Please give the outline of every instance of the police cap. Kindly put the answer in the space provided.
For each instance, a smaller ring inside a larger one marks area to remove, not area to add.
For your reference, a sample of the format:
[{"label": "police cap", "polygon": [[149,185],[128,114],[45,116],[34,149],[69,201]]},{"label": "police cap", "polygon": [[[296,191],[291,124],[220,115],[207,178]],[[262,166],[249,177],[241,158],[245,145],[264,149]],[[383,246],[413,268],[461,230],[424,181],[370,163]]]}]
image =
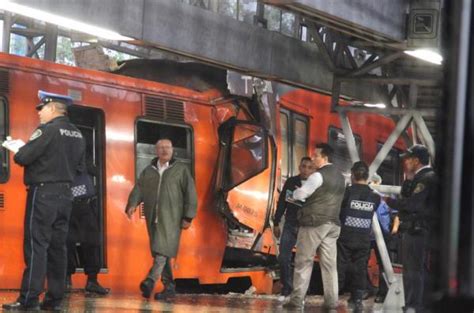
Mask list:
[{"label": "police cap", "polygon": [[43,106],[51,102],[57,102],[65,104],[67,106],[69,106],[73,104],[73,100],[71,97],[63,95],[51,93],[40,90],[38,92],[38,97],[40,101],[40,103],[36,105],[36,110],[41,110]]},{"label": "police cap", "polygon": [[420,162],[424,165],[427,165],[429,162],[429,153],[428,149],[424,145],[418,144],[416,144],[409,148],[408,148],[404,154],[402,154],[402,158],[418,158]]}]

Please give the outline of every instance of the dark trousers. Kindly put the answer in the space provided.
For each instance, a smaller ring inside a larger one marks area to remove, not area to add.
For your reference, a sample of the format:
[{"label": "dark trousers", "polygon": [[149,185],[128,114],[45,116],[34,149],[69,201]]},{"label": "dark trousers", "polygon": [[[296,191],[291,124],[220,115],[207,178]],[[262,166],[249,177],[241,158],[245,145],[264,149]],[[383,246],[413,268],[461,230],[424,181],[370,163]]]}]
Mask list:
[{"label": "dark trousers", "polygon": [[[100,246],[95,244],[81,243],[80,248],[84,269],[85,274],[94,278],[96,277],[100,270]],[[79,257],[75,242],[67,242],[68,259],[67,274],[70,275],[74,274],[78,265],[78,257]]]},{"label": "dark trousers", "polygon": [[18,301],[27,306],[37,304],[39,295],[43,292],[46,277],[48,288],[46,296],[46,300],[60,302],[64,295],[64,290],[66,270],[66,240],[71,210],[72,197],[69,184],[58,183],[30,187],[27,196],[27,202],[24,226],[24,259],[26,267],[23,274],[20,294]]},{"label": "dark trousers", "polygon": [[285,223],[283,229],[282,234],[280,240],[280,253],[278,257],[279,264],[280,268],[280,281],[283,286],[283,293],[289,294],[293,289],[293,277],[292,254],[292,250],[296,244],[298,232],[298,226],[294,225],[290,223]]},{"label": "dark trousers", "polygon": [[425,276],[427,249],[427,235],[423,233],[423,234],[412,235],[407,233],[403,233],[402,238],[402,254],[403,274],[403,278],[405,297],[405,305],[420,310],[423,308],[423,297],[425,281]]},{"label": "dark trousers", "polygon": [[366,288],[367,272],[367,264],[370,253],[370,240],[369,235],[353,234],[342,233],[339,238],[337,244],[337,264],[339,289],[341,290],[344,285],[349,264],[353,265],[354,272],[351,277],[353,280],[350,285],[353,287],[351,291],[353,299],[361,299]]}]

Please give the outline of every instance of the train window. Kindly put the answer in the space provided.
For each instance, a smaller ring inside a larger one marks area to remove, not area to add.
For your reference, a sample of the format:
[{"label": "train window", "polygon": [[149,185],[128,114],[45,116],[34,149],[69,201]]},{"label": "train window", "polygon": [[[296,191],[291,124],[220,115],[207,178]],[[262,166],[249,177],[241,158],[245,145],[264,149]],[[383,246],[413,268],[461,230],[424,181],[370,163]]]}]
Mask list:
[{"label": "train window", "polygon": [[289,173],[289,163],[288,134],[289,129],[288,126],[288,119],[289,119],[288,115],[282,112],[280,115],[280,119],[281,141],[281,173],[282,177],[287,178]]},{"label": "train window", "polygon": [[293,159],[292,157],[293,165],[293,175],[297,175],[297,171],[301,158],[307,156],[308,128],[308,124],[307,120],[298,115],[294,115],[293,124],[294,125],[293,130]]},{"label": "train window", "polygon": [[234,187],[257,174],[266,168],[267,153],[266,148],[266,136],[262,127],[246,124],[236,124],[234,131],[230,157],[230,175],[228,183],[228,189]]},{"label": "train window", "polygon": [[299,163],[302,157],[307,156],[308,146],[308,118],[304,116],[286,109],[280,109],[280,116],[281,146],[281,152],[282,160],[281,167],[282,185],[287,178],[298,174],[298,169]]},{"label": "train window", "polygon": [[192,174],[194,175],[193,161],[192,132],[191,128],[185,125],[167,124],[149,120],[141,119],[136,122],[136,179],[138,177],[145,167],[149,165],[152,160],[156,157],[155,143],[161,138],[167,138],[172,141],[174,149],[174,156],[175,158],[188,164]]},{"label": "train window", "polygon": [[[5,98],[0,98],[0,141],[5,140],[8,135],[8,104]],[[1,163],[0,170],[0,183],[4,183],[8,180],[9,174],[9,157],[7,149],[0,146],[0,165]]]},{"label": "train window", "polygon": [[[382,184],[389,185],[401,185],[402,177],[403,174],[402,171],[400,155],[402,151],[396,148],[392,148],[385,159],[381,164],[377,172],[382,178]],[[382,143],[377,143],[377,152],[381,149],[383,145]]]},{"label": "train window", "polygon": [[[350,179],[350,170],[352,166],[352,161],[350,157],[349,151],[347,147],[347,143],[346,139],[342,130],[330,125],[328,133],[328,142],[334,150],[334,154],[331,162],[342,172],[346,179],[346,180]],[[362,156],[362,148],[361,137],[358,135],[354,135],[355,141],[359,156]]]}]

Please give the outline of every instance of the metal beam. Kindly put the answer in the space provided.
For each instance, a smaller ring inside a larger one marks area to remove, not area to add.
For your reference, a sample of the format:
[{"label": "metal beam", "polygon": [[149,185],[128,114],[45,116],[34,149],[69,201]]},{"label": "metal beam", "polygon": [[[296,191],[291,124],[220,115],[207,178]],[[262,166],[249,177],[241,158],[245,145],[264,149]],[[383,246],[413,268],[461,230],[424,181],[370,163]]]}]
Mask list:
[{"label": "metal beam", "polygon": [[58,31],[58,26],[47,23],[46,26],[46,33],[44,38],[46,39],[45,44],[44,59],[47,60],[55,62],[56,58],[57,47]]},{"label": "metal beam", "polygon": [[9,53],[10,43],[10,31],[12,24],[12,17],[10,13],[5,12],[3,18],[2,42],[1,52]]},{"label": "metal beam", "polygon": [[430,155],[433,162],[435,161],[435,143],[423,118],[419,113],[414,113],[413,115],[413,119],[417,126],[423,140],[424,140],[425,144],[427,147]]},{"label": "metal beam", "polygon": [[336,77],[345,82],[364,82],[374,84],[380,84],[387,85],[385,84],[406,85],[410,85],[412,84],[420,86],[428,86],[433,87],[437,86],[442,87],[442,82],[437,79],[432,79],[424,77],[384,77],[373,75],[364,75],[360,76],[354,77],[340,76]]},{"label": "metal beam", "polygon": [[350,124],[349,120],[346,113],[344,112],[339,112],[339,115],[344,135],[346,140],[347,146],[352,163],[354,163],[360,160],[360,155],[359,157],[358,152],[355,140]]},{"label": "metal beam", "polygon": [[409,124],[412,118],[412,114],[409,113],[402,117],[396,126],[394,130],[387,139],[382,147],[377,154],[374,160],[369,168],[369,177],[371,177],[378,169],[390,151],[397,140],[404,131]]},{"label": "metal beam", "polygon": [[412,109],[416,108],[418,95],[418,86],[415,84],[410,84],[409,91],[408,103],[408,107]]},{"label": "metal beam", "polygon": [[372,70],[386,64],[391,62],[399,58],[403,55],[403,52],[399,51],[398,50],[397,52],[387,55],[370,64],[365,65],[362,67],[350,73],[349,72],[349,76],[356,76],[364,74],[366,74]]},{"label": "metal beam", "polygon": [[[46,41],[46,40],[44,36],[35,44],[30,46],[29,42],[28,45],[28,49],[29,51],[27,52],[26,56],[31,57],[36,54],[39,57],[37,53],[39,49]],[[31,39],[30,39],[32,44],[33,44],[33,40]]]},{"label": "metal beam", "polygon": [[[113,30],[125,36],[134,38],[145,45],[152,46],[206,62],[268,80],[274,80],[297,86],[331,94],[333,74],[316,45],[293,38],[202,9],[175,1],[157,0],[14,0],[13,2],[29,6]],[[381,101],[386,95],[384,88],[368,83],[357,81],[343,86],[341,96],[368,101]]]},{"label": "metal beam", "polygon": [[336,106],[333,110],[340,112],[345,112],[352,111],[350,112],[371,113],[387,115],[403,115],[417,113],[421,114],[423,116],[428,116],[432,117],[436,116],[436,109],[417,109],[399,108],[393,107],[383,108],[371,108],[362,106],[345,105],[347,106]]},{"label": "metal beam", "polygon": [[321,53],[321,55],[324,59],[326,63],[329,67],[331,71],[334,71],[335,67],[332,57],[327,47],[323,41],[319,32],[318,27],[314,22],[307,22],[308,28],[308,33],[310,37],[310,40],[315,43],[318,47]]},{"label": "metal beam", "polygon": [[301,12],[306,15],[312,16],[343,32],[348,33],[353,36],[357,36],[366,40],[384,42],[384,41],[401,42],[405,39],[406,23],[406,14],[409,2],[408,0],[400,0],[396,1],[390,0],[330,0],[263,0],[263,2],[279,6],[289,10]]}]

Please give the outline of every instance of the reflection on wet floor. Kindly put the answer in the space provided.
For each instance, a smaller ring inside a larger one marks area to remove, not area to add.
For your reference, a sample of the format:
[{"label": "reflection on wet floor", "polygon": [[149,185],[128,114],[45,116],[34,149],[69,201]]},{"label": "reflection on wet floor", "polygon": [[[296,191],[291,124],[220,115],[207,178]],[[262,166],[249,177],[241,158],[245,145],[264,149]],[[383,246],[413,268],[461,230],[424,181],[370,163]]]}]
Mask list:
[{"label": "reflection on wet floor", "polygon": [[[184,313],[190,312],[194,313],[257,312],[290,312],[282,308],[284,299],[275,295],[253,295],[249,296],[242,294],[233,294],[219,295],[201,294],[199,295],[181,294],[166,302],[162,301],[149,300],[145,300],[137,296],[111,294],[107,296],[100,297],[87,295],[82,292],[74,292],[69,294],[63,303],[63,312],[161,312]],[[324,312],[322,305],[324,299],[320,296],[309,296],[306,301],[305,312]],[[7,303],[15,301],[18,295],[18,291],[0,291],[0,303]],[[347,300],[348,296],[341,296],[337,313],[351,312],[347,307]],[[364,312],[376,312],[372,298],[363,302],[365,307]]]}]

